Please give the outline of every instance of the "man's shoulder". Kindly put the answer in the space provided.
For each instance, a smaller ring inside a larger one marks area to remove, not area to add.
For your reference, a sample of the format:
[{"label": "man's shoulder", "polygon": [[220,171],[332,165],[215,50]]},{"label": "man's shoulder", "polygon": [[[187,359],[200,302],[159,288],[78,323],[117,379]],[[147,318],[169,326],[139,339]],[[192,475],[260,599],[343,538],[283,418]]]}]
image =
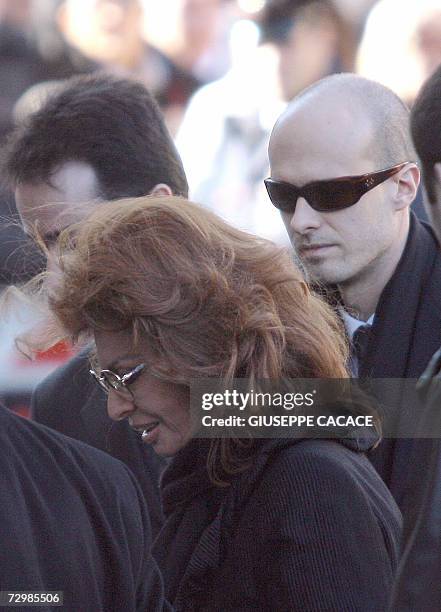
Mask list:
[{"label": "man's shoulder", "polygon": [[102,477],[111,476],[106,482],[113,490],[122,485],[133,489],[133,478],[125,465],[117,459],[104,452],[78,440],[73,439],[45,426],[16,415],[0,405],[0,437],[3,449],[10,447],[10,452],[0,453],[0,462],[2,457],[7,458],[10,465],[12,457],[16,456],[22,466],[27,466],[33,469],[36,455],[38,458],[38,471],[40,475],[46,470],[51,470],[52,480],[56,473],[63,473],[78,477],[78,481],[85,477],[89,483],[102,483]]},{"label": "man's shoulder", "polygon": [[36,388],[36,393],[43,393],[59,387],[63,387],[67,384],[69,387],[77,381],[89,376],[89,352],[85,350],[79,353],[62,365],[57,368],[40,383]]},{"label": "man's shoulder", "polygon": [[33,418],[38,421],[55,428],[54,419],[58,421],[66,413],[78,415],[95,390],[95,384],[89,374],[89,357],[87,351],[83,351],[55,370],[36,387],[32,396],[31,407]]},{"label": "man's shoulder", "polygon": [[[139,487],[129,469],[119,461],[99,450],[14,414],[0,406],[0,470],[2,477],[0,515],[0,572],[7,586],[14,590],[32,589],[41,591],[49,584],[58,584],[69,599],[68,609],[121,609],[136,610],[135,601],[143,592],[147,603],[151,596],[154,602],[157,591],[149,591],[148,572],[154,573],[146,561],[151,543],[151,529],[146,507]],[[147,587],[140,582],[142,575],[147,575]],[[111,567],[107,562],[110,549],[113,555]],[[146,603],[143,609],[154,609]],[[13,571],[20,566],[23,572]]]}]

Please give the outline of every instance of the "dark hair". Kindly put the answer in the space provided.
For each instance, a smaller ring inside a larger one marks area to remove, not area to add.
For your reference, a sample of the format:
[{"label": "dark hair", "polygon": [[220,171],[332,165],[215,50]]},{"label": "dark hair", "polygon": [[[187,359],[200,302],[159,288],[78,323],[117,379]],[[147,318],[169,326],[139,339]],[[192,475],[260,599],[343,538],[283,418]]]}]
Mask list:
[{"label": "dark hair", "polygon": [[42,181],[49,182],[52,173],[62,164],[69,161],[82,161],[91,165],[97,174],[101,191],[98,195],[106,199],[147,195],[157,183],[166,183],[176,195],[187,196],[188,186],[182,164],[158,106],[146,88],[138,81],[101,75],[75,77],[66,81],[65,87],[50,97],[46,103],[12,134],[4,154],[3,167],[6,180],[14,186],[20,183]]},{"label": "dark hair", "polygon": [[429,200],[432,204],[435,200],[434,181],[434,164],[441,161],[441,138],[438,127],[441,119],[441,68],[440,66],[425,83],[421,89],[418,95],[411,111],[411,118],[410,123],[412,136],[417,153],[421,161],[424,183]]},{"label": "dark hair", "polygon": [[316,10],[326,10],[328,14],[336,19],[338,14],[334,7],[333,2],[329,0],[267,0],[264,7],[258,15],[257,19],[260,31],[260,42],[265,43],[270,42],[280,44],[286,42],[290,32],[299,14],[306,9],[312,9],[313,18],[317,19]]}]

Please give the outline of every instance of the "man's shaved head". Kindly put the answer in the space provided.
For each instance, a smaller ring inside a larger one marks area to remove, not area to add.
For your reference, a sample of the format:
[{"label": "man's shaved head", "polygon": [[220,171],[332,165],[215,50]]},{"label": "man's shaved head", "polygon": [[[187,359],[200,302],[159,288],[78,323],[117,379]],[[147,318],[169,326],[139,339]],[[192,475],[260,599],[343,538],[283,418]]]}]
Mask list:
[{"label": "man's shaved head", "polygon": [[409,110],[405,103],[391,90],[379,83],[350,73],[343,73],[329,76],[311,85],[293,99],[274,127],[275,133],[281,126],[285,127],[296,117],[299,110],[315,107],[317,112],[323,112],[323,106],[332,107],[333,118],[338,122],[338,116],[334,114],[340,112],[342,116],[346,115],[350,121],[344,126],[349,132],[357,130],[360,125],[370,130],[370,137],[366,144],[369,148],[367,152],[378,166],[390,166],[405,160],[416,160],[417,158],[410,135],[409,122]]}]

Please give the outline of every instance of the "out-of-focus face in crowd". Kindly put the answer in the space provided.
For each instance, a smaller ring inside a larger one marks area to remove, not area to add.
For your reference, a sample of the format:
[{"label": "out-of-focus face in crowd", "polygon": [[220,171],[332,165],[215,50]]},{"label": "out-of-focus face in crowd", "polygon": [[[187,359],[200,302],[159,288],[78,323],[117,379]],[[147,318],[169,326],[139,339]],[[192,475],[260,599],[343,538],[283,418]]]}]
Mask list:
[{"label": "out-of-focus face in crowd", "polygon": [[339,32],[335,14],[327,7],[319,3],[313,4],[300,10],[293,21],[291,27],[281,39],[275,44],[278,60],[278,73],[282,98],[288,101],[307,86],[331,72],[333,64],[337,58]]},{"label": "out-of-focus face in crowd", "polygon": [[333,4],[326,0],[318,0],[304,4],[283,0],[279,2],[268,2],[263,10],[260,18],[261,40],[274,55],[280,99],[288,101],[313,82],[333,72],[340,62],[342,27],[342,22]]},{"label": "out-of-focus face in crowd", "polygon": [[15,202],[25,233],[44,242],[46,261],[46,269],[51,272],[55,271],[58,265],[55,253],[55,246],[60,232],[71,224],[81,221],[83,217],[89,213],[100,198],[100,188],[96,172],[90,164],[79,161],[69,161],[62,164],[52,173],[50,182],[42,180],[20,183],[15,187]]},{"label": "out-of-focus face in crowd", "polygon": [[141,32],[142,28],[142,8],[138,0],[65,0],[59,10],[58,19],[61,30],[68,41],[90,58],[98,62],[130,64],[130,59],[139,53],[139,48],[143,44]]},{"label": "out-of-focus face in crowd", "polygon": [[418,26],[416,33],[416,43],[421,55],[422,62],[424,67],[426,77],[432,74],[435,69],[441,64],[441,5],[440,8],[424,16]]},{"label": "out-of-focus face in crowd", "polygon": [[[78,161],[71,161],[63,164],[53,172],[50,183],[42,180],[30,183],[18,184],[15,191],[15,199],[17,207],[25,232],[33,236],[37,230],[39,236],[43,241],[47,249],[47,266],[49,270],[53,264],[52,250],[60,231],[72,223],[79,221],[98,196],[99,190],[96,173],[90,164]],[[82,209],[80,205],[87,202],[87,209]]]},{"label": "out-of-focus face in crowd", "polygon": [[[439,0],[411,0],[401,3],[396,0],[378,0],[373,6],[368,16],[362,39],[359,46],[357,61],[357,72],[363,76],[376,80],[389,87],[411,105],[414,101],[422,84],[441,63],[441,6]],[[391,23],[395,24],[394,28],[389,27]]]}]

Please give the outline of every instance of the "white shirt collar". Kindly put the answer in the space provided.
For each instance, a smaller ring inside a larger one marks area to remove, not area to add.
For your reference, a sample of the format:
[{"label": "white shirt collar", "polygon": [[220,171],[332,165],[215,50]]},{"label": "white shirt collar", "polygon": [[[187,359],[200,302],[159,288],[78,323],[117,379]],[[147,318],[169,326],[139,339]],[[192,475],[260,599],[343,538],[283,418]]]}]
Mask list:
[{"label": "white shirt collar", "polygon": [[353,335],[358,328],[364,325],[373,325],[375,314],[374,312],[367,321],[362,321],[350,315],[343,307],[339,307],[339,311],[344,323],[349,338],[352,342]]}]

